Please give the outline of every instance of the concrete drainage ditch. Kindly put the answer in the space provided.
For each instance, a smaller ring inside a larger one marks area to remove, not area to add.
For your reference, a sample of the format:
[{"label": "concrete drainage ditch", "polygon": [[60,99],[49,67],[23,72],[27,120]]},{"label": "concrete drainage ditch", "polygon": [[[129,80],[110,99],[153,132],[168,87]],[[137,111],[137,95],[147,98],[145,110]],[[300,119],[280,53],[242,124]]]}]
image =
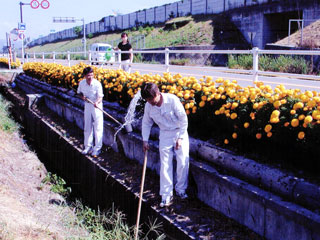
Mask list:
[{"label": "concrete drainage ditch", "polygon": [[[246,226],[267,239],[320,239],[320,216],[309,209],[319,209],[320,187],[315,185],[285,174],[278,170],[256,163],[251,160],[238,157],[194,138],[191,142],[191,153],[193,157],[190,168],[192,178],[197,190],[197,198],[227,216]],[[28,94],[42,94],[40,95],[30,95],[27,105],[19,110],[23,113],[27,131],[37,142],[42,147],[47,150],[46,157],[50,166],[63,172],[63,176],[68,175],[73,182],[80,183],[83,193],[88,196],[88,201],[92,204],[106,204],[105,199],[111,196],[117,200],[122,208],[127,208],[127,212],[134,215],[137,208],[137,196],[125,187],[121,180],[109,177],[105,179],[105,169],[97,162],[81,155],[78,149],[74,148],[66,139],[47,123],[29,107],[40,99],[45,106],[56,113],[67,121],[82,128],[83,124],[82,102],[67,92],[21,74],[16,80],[16,85]],[[174,218],[167,217],[165,213],[157,210],[146,200],[143,204],[144,217],[151,216],[160,218],[165,224],[166,232],[178,239],[191,239],[200,238],[196,231],[189,229]],[[119,133],[117,144],[112,145],[116,152],[122,151],[126,157],[142,164],[143,159],[139,123],[134,126],[135,131],[129,134]],[[155,139],[148,157],[148,168],[158,173],[159,168],[157,143]],[[105,145],[111,145],[116,126],[112,123],[105,120],[104,127],[104,141]],[[107,110],[121,119],[125,111],[115,104],[106,102]],[[228,171],[228,175],[222,174],[210,164],[210,160]],[[158,129],[154,129],[152,136],[156,139]],[[7,90],[7,95],[14,99],[13,95]],[[283,197],[292,201],[284,201]],[[250,180],[251,185],[245,180]],[[111,172],[106,173],[111,176]],[[116,186],[116,191],[112,186]]]}]

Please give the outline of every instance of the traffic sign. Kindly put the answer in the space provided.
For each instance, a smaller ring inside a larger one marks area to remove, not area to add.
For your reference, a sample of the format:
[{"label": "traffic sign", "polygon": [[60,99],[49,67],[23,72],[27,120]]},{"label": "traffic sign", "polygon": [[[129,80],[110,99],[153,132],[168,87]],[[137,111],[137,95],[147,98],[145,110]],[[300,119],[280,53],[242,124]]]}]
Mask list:
[{"label": "traffic sign", "polygon": [[24,33],[19,33],[18,37],[19,35],[19,39],[21,39],[21,40],[25,38],[25,37]]},{"label": "traffic sign", "polygon": [[24,23],[18,23],[18,29],[21,30],[26,30],[26,24]]},{"label": "traffic sign", "polygon": [[39,4],[38,0],[33,0],[30,2],[31,8],[36,9],[41,5]]},{"label": "traffic sign", "polygon": [[48,9],[50,5],[49,1],[47,0],[42,0],[41,5],[42,8],[44,9]]},{"label": "traffic sign", "polygon": [[19,28],[18,33],[19,34],[24,33],[26,31],[24,30],[20,30]]}]

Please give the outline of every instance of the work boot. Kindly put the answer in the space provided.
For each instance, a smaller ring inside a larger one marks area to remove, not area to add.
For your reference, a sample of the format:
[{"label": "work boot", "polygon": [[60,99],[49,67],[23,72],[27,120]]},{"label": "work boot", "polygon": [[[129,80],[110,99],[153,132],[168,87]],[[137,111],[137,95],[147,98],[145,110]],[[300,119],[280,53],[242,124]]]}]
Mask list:
[{"label": "work boot", "polygon": [[172,203],[172,196],[166,196],[168,197],[163,197],[161,202],[159,206],[162,208],[165,207],[170,206]]},{"label": "work boot", "polygon": [[183,200],[188,198],[188,195],[184,192],[176,192],[176,194],[179,198]]},{"label": "work boot", "polygon": [[86,147],[81,153],[84,155],[86,155],[91,151],[91,147]]},{"label": "work boot", "polygon": [[91,156],[95,157],[100,156],[98,155],[102,152],[99,150],[93,150],[93,153],[92,151]]}]

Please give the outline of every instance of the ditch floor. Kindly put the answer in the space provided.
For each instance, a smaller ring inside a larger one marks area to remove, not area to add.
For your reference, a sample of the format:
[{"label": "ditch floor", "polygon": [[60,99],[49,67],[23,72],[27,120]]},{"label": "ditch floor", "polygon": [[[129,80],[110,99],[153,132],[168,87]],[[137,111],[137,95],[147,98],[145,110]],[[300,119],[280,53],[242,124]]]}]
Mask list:
[{"label": "ditch floor", "polygon": [[[197,199],[193,191],[189,191],[189,199],[183,201],[175,197],[172,205],[166,208],[159,208],[160,198],[159,193],[159,176],[151,170],[147,170],[144,189],[144,197],[149,205],[174,224],[179,226],[191,236],[197,239],[213,240],[214,239],[230,239],[234,240],[239,239],[265,239],[249,229],[209,207]],[[141,180],[142,166],[135,162],[123,156],[123,154],[114,152],[111,148],[104,146],[101,154],[98,158],[94,159],[101,166],[111,173],[112,177],[116,177],[120,182],[137,195],[139,194]],[[72,143],[73,147],[79,150],[83,149],[83,131],[75,125],[64,120],[41,104],[38,106],[33,106],[33,110],[45,121],[51,125],[57,131],[70,142]],[[13,93],[19,100],[21,107],[24,103],[26,98],[24,93],[15,88]]]}]

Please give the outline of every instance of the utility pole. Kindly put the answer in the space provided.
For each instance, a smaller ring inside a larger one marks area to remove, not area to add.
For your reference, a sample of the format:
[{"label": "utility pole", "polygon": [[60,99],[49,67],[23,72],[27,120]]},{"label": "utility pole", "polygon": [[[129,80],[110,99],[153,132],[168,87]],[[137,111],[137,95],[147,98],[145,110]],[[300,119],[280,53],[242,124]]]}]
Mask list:
[{"label": "utility pole", "polygon": [[83,45],[84,55],[86,58],[86,35],[85,20],[84,18],[78,19],[77,19],[73,17],[53,17],[53,22],[56,23],[75,23],[77,21],[82,21],[83,25],[83,37],[82,41]]}]

